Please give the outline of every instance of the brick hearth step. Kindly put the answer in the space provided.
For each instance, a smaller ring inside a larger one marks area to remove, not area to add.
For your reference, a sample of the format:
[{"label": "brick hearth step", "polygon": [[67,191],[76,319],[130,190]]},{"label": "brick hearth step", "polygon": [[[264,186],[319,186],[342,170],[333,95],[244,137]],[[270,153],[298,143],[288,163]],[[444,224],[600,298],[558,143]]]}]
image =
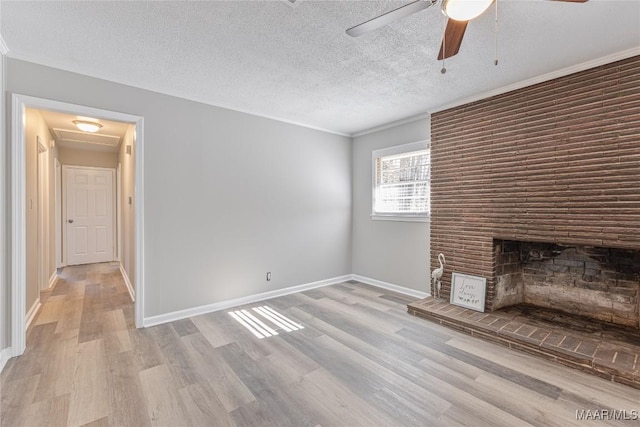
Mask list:
[{"label": "brick hearth step", "polygon": [[548,310],[526,306],[514,306],[507,309],[483,313],[456,306],[444,301],[430,297],[408,305],[408,313],[433,321],[445,326],[479,338],[500,344],[513,349],[526,352],[612,381],[621,383],[640,389],[640,331],[605,324],[589,319],[574,317],[568,320],[561,314]]}]

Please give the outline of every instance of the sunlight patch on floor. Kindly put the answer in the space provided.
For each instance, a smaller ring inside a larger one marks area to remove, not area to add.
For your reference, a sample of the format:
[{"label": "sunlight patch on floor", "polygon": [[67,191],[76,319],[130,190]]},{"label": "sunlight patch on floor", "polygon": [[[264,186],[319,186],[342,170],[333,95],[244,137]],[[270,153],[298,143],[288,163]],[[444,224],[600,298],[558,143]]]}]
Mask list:
[{"label": "sunlight patch on floor", "polygon": [[268,306],[260,306],[252,309],[255,313],[262,317],[264,321],[257,317],[247,310],[239,310],[228,312],[232,317],[247,329],[255,336],[260,339],[278,335],[277,330],[291,332],[305,328],[299,323],[295,322]]}]

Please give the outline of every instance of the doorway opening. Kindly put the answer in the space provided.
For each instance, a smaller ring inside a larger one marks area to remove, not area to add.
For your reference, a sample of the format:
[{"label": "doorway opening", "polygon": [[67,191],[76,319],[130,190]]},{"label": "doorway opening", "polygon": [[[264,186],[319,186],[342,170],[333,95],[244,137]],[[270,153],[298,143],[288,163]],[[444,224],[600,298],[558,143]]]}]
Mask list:
[{"label": "doorway opening", "polygon": [[[119,266],[130,295],[135,302],[135,327],[142,327],[144,314],[143,179],[143,117],[15,94],[12,98],[11,171],[12,200],[11,234],[11,356],[21,355],[25,350],[27,325],[37,310],[39,292],[55,283],[56,274],[63,266],[115,261]],[[100,132],[91,133],[78,128],[74,121],[98,123]]]}]

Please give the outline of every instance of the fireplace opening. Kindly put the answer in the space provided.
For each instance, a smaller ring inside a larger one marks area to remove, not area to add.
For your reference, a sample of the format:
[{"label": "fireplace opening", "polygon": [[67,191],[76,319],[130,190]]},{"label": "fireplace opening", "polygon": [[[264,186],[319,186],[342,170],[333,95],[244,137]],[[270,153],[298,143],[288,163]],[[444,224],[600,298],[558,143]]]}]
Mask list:
[{"label": "fireplace opening", "polygon": [[640,329],[639,303],[640,283],[640,251],[625,249],[506,240],[494,240],[495,280],[493,310],[519,304],[547,309],[588,318],[612,324]]}]

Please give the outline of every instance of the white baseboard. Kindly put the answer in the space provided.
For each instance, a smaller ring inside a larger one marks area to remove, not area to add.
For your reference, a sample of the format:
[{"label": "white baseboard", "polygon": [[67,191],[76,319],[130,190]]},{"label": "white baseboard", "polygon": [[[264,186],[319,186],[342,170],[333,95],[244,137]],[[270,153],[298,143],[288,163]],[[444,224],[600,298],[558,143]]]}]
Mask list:
[{"label": "white baseboard", "polygon": [[190,317],[231,308],[241,305],[252,303],[303,291],[345,282],[351,279],[351,274],[333,278],[272,291],[252,295],[187,309],[172,312],[165,314],[144,318],[143,323],[144,327],[153,326]]},{"label": "white baseboard", "polygon": [[399,293],[414,297],[421,299],[426,298],[432,294],[425,292],[419,291],[414,289],[408,288],[374,279],[354,274],[353,273],[352,279],[369,285],[393,291]]},{"label": "white baseboard", "polygon": [[48,283],[48,288],[52,288],[56,283],[58,279],[57,271],[54,271],[51,276]]},{"label": "white baseboard", "polygon": [[132,302],[135,302],[135,291],[131,282],[122,263],[121,262],[119,268],[124,280],[125,284],[126,285],[131,298]]},{"label": "white baseboard", "polygon": [[[148,327],[183,319],[199,315],[227,309],[243,305],[317,288],[345,282],[351,280],[355,280],[373,286],[421,299],[428,297],[430,293],[408,288],[374,279],[354,274],[350,274],[342,276],[315,282],[289,287],[282,289],[261,293],[201,306],[176,311],[164,314],[144,318],[143,323],[144,327]],[[126,281],[126,274],[121,265],[121,270]]]},{"label": "white baseboard", "polygon": [[0,371],[1,373],[5,366],[8,361],[12,356],[12,349],[13,348],[10,347],[3,349],[0,352]]},{"label": "white baseboard", "polygon": [[27,313],[26,316],[26,321],[25,330],[28,329],[31,323],[37,314],[41,306],[40,299],[38,298],[34,303]]}]

